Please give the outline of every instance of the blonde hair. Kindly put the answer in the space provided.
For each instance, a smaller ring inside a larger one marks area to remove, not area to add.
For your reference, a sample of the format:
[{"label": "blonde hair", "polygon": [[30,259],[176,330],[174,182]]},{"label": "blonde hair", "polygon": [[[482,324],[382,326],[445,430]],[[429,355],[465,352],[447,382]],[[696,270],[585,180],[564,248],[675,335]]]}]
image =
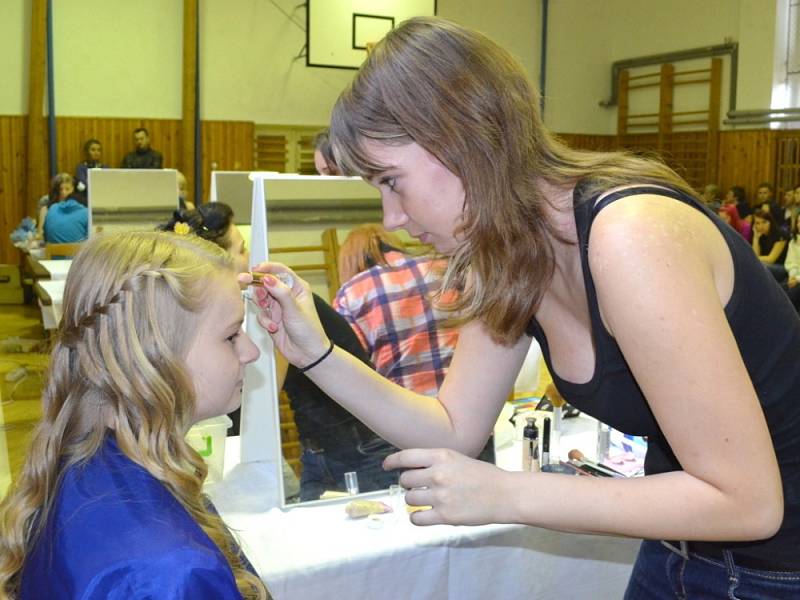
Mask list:
[{"label": "blonde hair", "polygon": [[349,233],[340,247],[338,258],[338,268],[341,281],[346,282],[356,275],[375,265],[388,266],[384,253],[386,245],[401,251],[405,248],[402,240],[395,234],[388,232],[380,224],[364,224],[356,227]]},{"label": "blonde hair", "polygon": [[374,177],[388,168],[371,157],[365,142],[376,141],[389,145],[419,144],[461,180],[466,194],[458,245],[451,257],[442,292],[460,290],[448,307],[460,314],[459,322],[481,319],[498,342],[511,345],[523,334],[541,299],[554,270],[553,240],[566,241],[546,215],[545,208],[550,203],[540,190],[543,181],[556,186],[573,186],[586,177],[585,196],[631,182],[668,184],[695,196],[689,185],[663,163],[621,152],[592,152],[570,149],[545,129],[539,113],[539,99],[520,64],[509,53],[482,34],[441,19],[420,17],[406,21],[379,42],[333,109],[330,133],[336,161],[344,174]]},{"label": "blonde hair", "polygon": [[46,522],[64,469],[88,461],[100,448],[110,427],[122,453],[161,481],[223,553],[233,571],[239,590],[247,598],[266,598],[266,590],[259,579],[244,569],[240,558],[233,551],[233,539],[220,518],[206,510],[200,488],[208,471],[202,459],[183,439],[193,421],[196,397],[185,363],[199,311],[204,307],[210,278],[234,275],[231,257],[219,247],[198,237],[159,232],[139,232],[96,237],[85,244],[73,262],[65,287],[63,316],[52,352],[43,398],[43,417],[35,428],[22,473],[0,505],[0,598],[14,597],[25,559]]}]

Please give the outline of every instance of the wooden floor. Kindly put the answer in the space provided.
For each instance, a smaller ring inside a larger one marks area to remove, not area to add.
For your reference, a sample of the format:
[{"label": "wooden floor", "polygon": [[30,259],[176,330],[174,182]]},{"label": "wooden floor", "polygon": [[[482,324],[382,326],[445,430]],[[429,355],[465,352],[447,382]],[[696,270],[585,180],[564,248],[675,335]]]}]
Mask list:
[{"label": "wooden floor", "polygon": [[[39,308],[35,305],[0,305],[0,497],[4,494],[8,485],[22,465],[31,429],[41,415],[40,399],[44,373],[49,357],[46,351],[45,335],[42,328]],[[6,380],[15,373],[21,374],[14,382]]]}]

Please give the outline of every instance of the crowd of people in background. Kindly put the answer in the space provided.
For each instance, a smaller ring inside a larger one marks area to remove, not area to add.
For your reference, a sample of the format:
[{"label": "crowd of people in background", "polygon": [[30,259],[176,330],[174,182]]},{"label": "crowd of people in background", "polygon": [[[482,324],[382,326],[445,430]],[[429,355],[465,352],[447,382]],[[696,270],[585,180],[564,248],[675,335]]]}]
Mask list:
[{"label": "crowd of people in background", "polygon": [[715,183],[704,186],[702,197],[707,207],[750,242],[756,255],[783,287],[796,309],[800,312],[800,238],[798,224],[800,212],[800,185],[784,190],[779,201],[775,196],[775,188],[770,182],[762,182],[757,189],[755,199],[751,202],[747,200],[744,187],[736,185],[728,189],[723,199],[720,199],[720,189]]}]

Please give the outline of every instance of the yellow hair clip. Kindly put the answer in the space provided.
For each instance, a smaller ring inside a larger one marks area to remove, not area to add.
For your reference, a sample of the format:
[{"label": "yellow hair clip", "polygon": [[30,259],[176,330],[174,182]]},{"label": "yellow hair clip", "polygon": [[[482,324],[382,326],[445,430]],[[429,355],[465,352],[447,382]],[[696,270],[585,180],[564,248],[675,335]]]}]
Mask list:
[{"label": "yellow hair clip", "polygon": [[175,223],[173,230],[175,234],[182,235],[189,235],[192,231],[191,227],[187,223],[183,222]]}]

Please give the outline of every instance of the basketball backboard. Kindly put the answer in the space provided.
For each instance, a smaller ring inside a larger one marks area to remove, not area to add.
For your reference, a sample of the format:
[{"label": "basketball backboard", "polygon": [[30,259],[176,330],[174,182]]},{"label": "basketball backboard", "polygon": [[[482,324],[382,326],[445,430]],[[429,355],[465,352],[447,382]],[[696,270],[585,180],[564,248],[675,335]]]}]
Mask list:
[{"label": "basketball backboard", "polygon": [[367,55],[367,47],[379,41],[393,28],[403,21],[416,16],[434,16],[436,12],[436,0],[338,0],[334,2],[327,0],[307,0],[306,42],[307,46],[306,66],[354,69],[358,69]]}]

